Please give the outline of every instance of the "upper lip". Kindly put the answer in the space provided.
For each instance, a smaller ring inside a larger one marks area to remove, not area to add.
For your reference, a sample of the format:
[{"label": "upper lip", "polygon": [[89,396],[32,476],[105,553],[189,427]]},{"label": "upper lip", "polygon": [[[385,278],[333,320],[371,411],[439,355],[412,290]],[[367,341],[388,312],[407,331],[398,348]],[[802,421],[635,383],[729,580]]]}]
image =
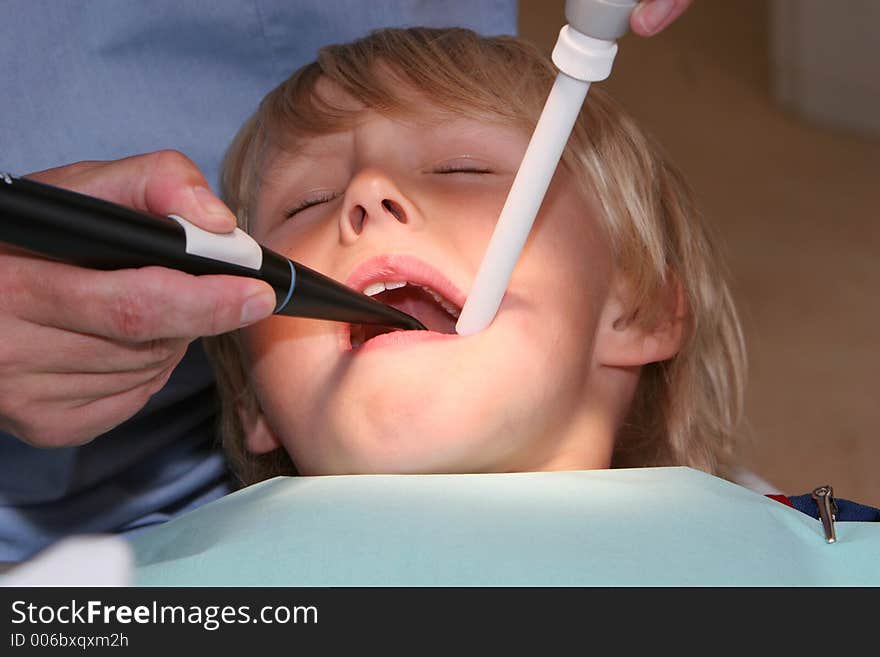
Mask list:
[{"label": "upper lip", "polygon": [[414,256],[397,254],[389,254],[371,258],[358,265],[344,282],[351,288],[362,291],[372,283],[401,281],[430,288],[440,295],[462,309],[466,299],[465,295],[458,286],[432,265]]}]

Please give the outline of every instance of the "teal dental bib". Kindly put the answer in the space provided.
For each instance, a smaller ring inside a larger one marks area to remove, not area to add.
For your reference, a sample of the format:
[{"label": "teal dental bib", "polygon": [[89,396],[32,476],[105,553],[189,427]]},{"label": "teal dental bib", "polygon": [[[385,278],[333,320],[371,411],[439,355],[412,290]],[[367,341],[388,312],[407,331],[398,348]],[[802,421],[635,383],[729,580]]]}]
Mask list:
[{"label": "teal dental bib", "polygon": [[687,467],[530,473],[457,475],[370,475],[275,478],[244,489],[130,538],[136,557],[135,585],[338,586],[769,586],[880,585],[880,523],[837,522],[837,543],[826,544],[821,524],[809,516],[741,486]]}]

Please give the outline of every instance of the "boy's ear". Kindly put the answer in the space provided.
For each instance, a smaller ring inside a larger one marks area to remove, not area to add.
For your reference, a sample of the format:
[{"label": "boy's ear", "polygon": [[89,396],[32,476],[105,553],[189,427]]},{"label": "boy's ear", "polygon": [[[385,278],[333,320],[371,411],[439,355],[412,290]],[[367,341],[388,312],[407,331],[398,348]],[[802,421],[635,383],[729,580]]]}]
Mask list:
[{"label": "boy's ear", "polygon": [[269,425],[259,408],[254,416],[250,416],[243,408],[239,407],[238,411],[245,438],[245,446],[248,452],[258,455],[270,452],[282,446],[275,433]]},{"label": "boy's ear", "polygon": [[661,291],[660,310],[651,326],[644,326],[638,319],[638,309],[635,313],[627,311],[632,307],[630,286],[622,280],[616,281],[602,311],[596,343],[596,354],[599,364],[611,367],[636,367],[666,360],[676,355],[681,348],[684,339],[687,317],[687,307],[682,286],[677,276],[670,271],[666,283]]}]

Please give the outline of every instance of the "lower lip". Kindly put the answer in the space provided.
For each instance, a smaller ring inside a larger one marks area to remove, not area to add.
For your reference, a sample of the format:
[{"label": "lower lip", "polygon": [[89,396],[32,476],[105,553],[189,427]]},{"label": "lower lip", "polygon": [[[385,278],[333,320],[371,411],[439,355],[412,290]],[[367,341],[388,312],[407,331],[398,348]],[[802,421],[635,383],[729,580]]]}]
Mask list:
[{"label": "lower lip", "polygon": [[432,342],[442,342],[461,338],[457,335],[422,330],[424,331],[395,331],[377,336],[367,341],[357,348],[351,348],[350,344],[346,346],[348,351],[353,354],[360,354],[390,347]]}]

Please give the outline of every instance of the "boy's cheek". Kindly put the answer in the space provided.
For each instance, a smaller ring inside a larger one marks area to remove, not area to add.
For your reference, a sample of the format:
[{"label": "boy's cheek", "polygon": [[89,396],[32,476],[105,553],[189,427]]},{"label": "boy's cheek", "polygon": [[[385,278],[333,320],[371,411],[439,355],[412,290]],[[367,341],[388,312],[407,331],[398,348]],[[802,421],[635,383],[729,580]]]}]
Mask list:
[{"label": "boy's cheek", "polygon": [[316,383],[324,374],[322,370],[330,366],[327,358],[318,358],[322,354],[326,354],[332,340],[324,333],[319,332],[317,326],[325,323],[281,316],[271,317],[241,331],[241,342],[245,365],[249,372],[260,403],[264,406],[289,406],[311,396]]}]

